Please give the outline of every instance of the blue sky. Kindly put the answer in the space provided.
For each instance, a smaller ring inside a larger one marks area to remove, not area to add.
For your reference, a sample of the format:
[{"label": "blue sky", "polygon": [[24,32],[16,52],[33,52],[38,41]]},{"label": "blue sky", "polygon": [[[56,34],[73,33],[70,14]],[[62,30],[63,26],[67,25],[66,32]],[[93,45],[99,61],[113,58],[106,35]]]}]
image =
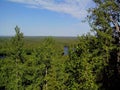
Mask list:
[{"label": "blue sky", "polygon": [[87,22],[85,23],[80,22],[86,17],[87,13],[87,9],[93,5],[92,0],[0,0],[0,36],[10,36],[15,34],[15,33],[14,29],[16,25],[18,25],[25,36],[76,36],[81,35],[90,31],[90,28]]}]

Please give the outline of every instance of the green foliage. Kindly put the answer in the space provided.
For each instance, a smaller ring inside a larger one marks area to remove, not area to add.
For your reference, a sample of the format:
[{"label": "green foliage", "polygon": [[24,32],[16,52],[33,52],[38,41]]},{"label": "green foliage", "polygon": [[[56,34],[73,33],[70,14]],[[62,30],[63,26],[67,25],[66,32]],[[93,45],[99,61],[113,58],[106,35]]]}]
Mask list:
[{"label": "green foliage", "polygon": [[94,41],[93,41],[95,38],[89,35],[87,36],[83,36],[79,37],[79,43],[74,47],[74,51],[73,49],[71,49],[69,59],[66,63],[67,63],[67,65],[66,70],[68,74],[69,72],[69,77],[67,85],[69,86],[70,90],[74,90],[72,89],[79,90],[77,89],[84,90],[97,90],[98,88],[96,81],[96,73],[98,69],[96,67],[97,65],[96,64],[100,63],[100,59],[98,57],[96,62],[94,55],[93,57],[93,51],[95,54],[94,50],[95,50],[94,48],[96,47],[91,46],[90,42],[91,43],[94,43]]},{"label": "green foliage", "polygon": [[92,13],[87,17],[89,18],[89,22],[92,28],[92,32],[93,30],[96,34],[97,39],[98,41],[98,45],[96,46],[99,46],[98,50],[102,57],[103,67],[103,69],[99,72],[98,72],[100,77],[102,77],[99,79],[99,83],[101,83],[101,85],[100,89],[111,90],[116,89],[116,90],[120,89],[119,84],[119,66],[118,64],[120,59],[119,58],[119,50],[116,49],[119,48],[120,34],[119,35],[120,30],[119,17],[120,19],[119,13],[120,15],[119,9],[120,11],[120,1],[118,0],[92,0],[95,2],[96,6],[96,7],[89,10]]}]

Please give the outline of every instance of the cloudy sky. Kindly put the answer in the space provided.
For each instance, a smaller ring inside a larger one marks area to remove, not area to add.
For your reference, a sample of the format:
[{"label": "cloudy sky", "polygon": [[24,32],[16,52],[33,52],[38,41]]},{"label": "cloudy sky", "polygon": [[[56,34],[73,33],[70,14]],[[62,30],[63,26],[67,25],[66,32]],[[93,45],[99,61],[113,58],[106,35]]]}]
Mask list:
[{"label": "cloudy sky", "polygon": [[4,36],[8,35],[10,36],[15,34],[14,29],[14,28],[17,24],[21,29],[21,32],[23,32],[25,36],[75,36],[80,35],[86,33],[90,31],[90,28],[87,22],[85,23],[80,22],[86,17],[87,13],[88,14],[86,10],[89,8],[93,6],[93,4],[92,0],[0,0],[0,37],[1,35]]}]

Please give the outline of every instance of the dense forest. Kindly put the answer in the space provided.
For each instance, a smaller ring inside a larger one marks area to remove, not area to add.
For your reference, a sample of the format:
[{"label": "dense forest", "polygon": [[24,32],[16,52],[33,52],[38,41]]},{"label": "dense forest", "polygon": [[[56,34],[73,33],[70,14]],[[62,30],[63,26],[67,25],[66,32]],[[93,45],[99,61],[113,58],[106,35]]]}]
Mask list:
[{"label": "dense forest", "polygon": [[[52,37],[49,37],[42,39],[33,40],[25,37],[18,26],[15,27],[16,34],[12,37],[8,38],[2,37],[0,39],[0,90],[120,90],[120,0],[93,0],[97,6],[88,10],[89,14],[87,20],[91,26],[91,30],[92,34],[90,33],[80,36],[76,39],[64,40],[61,42]],[[68,47],[68,53],[64,52],[64,47]]]}]

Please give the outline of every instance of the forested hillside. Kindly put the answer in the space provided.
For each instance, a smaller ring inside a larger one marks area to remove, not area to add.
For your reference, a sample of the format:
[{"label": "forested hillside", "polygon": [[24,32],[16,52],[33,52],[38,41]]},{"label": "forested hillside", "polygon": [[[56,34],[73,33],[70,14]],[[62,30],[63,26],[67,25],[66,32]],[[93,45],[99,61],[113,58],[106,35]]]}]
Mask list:
[{"label": "forested hillside", "polygon": [[[7,39],[1,38],[0,41],[0,90],[120,90],[120,12],[120,0],[92,0],[96,3],[96,7],[89,10],[89,14],[87,19],[91,26],[92,32],[94,32],[94,36],[89,33],[78,37],[77,40],[70,41],[66,43],[65,41],[61,43],[54,39],[55,38],[50,37],[43,39],[39,42],[39,39],[36,44],[35,40],[31,42],[25,39],[23,34],[18,26],[15,27],[15,29],[16,35],[11,38]],[[64,54],[64,46],[67,46],[69,49],[68,55]]]}]

